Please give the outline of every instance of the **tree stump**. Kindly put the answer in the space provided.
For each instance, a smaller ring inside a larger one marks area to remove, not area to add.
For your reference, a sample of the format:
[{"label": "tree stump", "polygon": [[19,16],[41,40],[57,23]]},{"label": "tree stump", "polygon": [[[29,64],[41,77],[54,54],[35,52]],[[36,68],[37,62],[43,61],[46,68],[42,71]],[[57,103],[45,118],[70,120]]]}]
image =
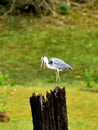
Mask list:
[{"label": "tree stump", "polygon": [[7,113],[5,112],[0,112],[0,122],[6,122],[10,121],[10,119]]},{"label": "tree stump", "polygon": [[67,115],[66,98],[66,93],[65,88],[61,88],[57,87],[52,91],[51,90],[49,94],[47,91],[46,97],[46,101],[43,95],[42,94],[36,95],[34,92],[30,98],[30,103],[32,115],[32,119],[34,127],[33,130],[68,130],[68,120]]}]

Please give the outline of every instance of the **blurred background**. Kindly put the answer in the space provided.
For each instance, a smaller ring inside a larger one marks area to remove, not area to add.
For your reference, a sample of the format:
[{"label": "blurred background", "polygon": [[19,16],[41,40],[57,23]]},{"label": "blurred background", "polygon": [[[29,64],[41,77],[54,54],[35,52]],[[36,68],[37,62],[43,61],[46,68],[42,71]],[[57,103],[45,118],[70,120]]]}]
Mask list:
[{"label": "blurred background", "polygon": [[31,84],[37,80],[49,82],[54,82],[55,78],[55,74],[54,71],[47,70],[45,71],[41,71],[40,66],[40,56],[46,56],[50,58],[53,57],[57,57],[62,59],[70,64],[74,69],[73,71],[66,71],[62,72],[61,76],[62,82],[69,82],[71,83],[77,81],[81,81],[86,82],[87,86],[93,87],[98,81],[98,66],[97,68],[98,60],[98,37],[97,39],[98,33],[98,2],[95,0],[57,0],[49,1],[51,0],[46,1],[38,0],[40,1],[26,0],[2,0],[0,3],[0,62],[0,84],[6,84],[10,82],[11,85],[16,84],[26,84],[31,83]]}]

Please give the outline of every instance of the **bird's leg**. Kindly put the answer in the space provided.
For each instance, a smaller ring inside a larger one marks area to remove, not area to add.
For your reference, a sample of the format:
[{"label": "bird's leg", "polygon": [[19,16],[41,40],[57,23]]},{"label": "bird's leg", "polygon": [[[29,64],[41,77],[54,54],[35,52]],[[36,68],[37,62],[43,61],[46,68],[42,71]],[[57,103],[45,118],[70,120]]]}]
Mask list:
[{"label": "bird's leg", "polygon": [[56,70],[56,85],[58,81],[58,72]]},{"label": "bird's leg", "polygon": [[60,84],[60,80],[59,71],[57,71],[58,75],[58,87]]},{"label": "bird's leg", "polygon": [[56,82],[58,85],[59,87],[60,81],[59,70],[58,72],[57,70],[56,75]]}]

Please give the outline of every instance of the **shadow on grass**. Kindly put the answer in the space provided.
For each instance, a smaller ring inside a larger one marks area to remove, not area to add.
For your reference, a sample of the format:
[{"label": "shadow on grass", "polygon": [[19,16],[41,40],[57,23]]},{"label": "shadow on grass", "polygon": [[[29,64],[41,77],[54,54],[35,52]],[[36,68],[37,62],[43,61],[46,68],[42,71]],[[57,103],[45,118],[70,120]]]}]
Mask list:
[{"label": "shadow on grass", "polygon": [[86,92],[98,93],[98,89],[96,88],[82,88],[79,90]]}]

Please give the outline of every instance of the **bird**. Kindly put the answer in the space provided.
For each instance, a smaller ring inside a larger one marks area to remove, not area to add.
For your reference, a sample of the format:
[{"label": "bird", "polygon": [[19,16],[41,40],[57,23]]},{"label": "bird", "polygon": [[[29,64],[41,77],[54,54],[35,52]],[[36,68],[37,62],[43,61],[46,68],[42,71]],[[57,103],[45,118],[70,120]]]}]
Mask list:
[{"label": "bird", "polygon": [[74,69],[71,67],[71,66],[61,59],[57,58],[53,58],[55,57],[49,59],[45,56],[42,56],[41,59],[41,68],[45,67],[44,68],[44,70],[46,66],[48,69],[56,70],[56,84],[57,82],[59,86],[60,83],[60,77],[59,72],[65,70],[65,69],[72,70]]}]

